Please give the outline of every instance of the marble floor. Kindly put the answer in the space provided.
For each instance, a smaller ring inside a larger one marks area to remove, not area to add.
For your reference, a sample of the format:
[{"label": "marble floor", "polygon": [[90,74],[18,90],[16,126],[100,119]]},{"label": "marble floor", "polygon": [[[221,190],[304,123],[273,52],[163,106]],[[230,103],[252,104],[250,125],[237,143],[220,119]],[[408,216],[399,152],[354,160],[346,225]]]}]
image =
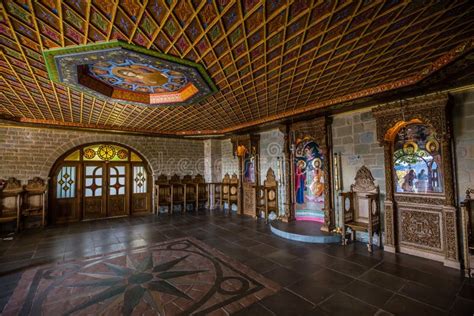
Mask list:
[{"label": "marble floor", "polygon": [[[6,312],[19,297],[19,289],[29,286],[32,272],[40,267],[82,262],[117,254],[136,254],[142,262],[146,256],[138,254],[145,249],[154,249],[185,240],[201,247],[215,258],[222,258],[235,273],[242,273],[270,289],[263,295],[256,295],[257,300],[248,300],[235,309],[218,309],[213,314],[233,313],[240,315],[472,315],[474,311],[474,281],[463,278],[457,270],[446,268],[437,262],[406,255],[384,253],[377,249],[370,255],[364,244],[356,243],[344,247],[337,244],[307,244],[285,240],[271,234],[269,227],[264,222],[217,211],[198,215],[148,216],[79,223],[36,231],[25,232],[10,241],[0,241],[0,311]],[[170,266],[169,262],[183,257],[176,258],[152,259],[149,268],[165,273],[155,266]],[[133,282],[144,282],[149,276],[141,273]],[[235,284],[228,282],[221,292],[228,293]],[[131,260],[131,264],[144,270],[147,266]]]}]

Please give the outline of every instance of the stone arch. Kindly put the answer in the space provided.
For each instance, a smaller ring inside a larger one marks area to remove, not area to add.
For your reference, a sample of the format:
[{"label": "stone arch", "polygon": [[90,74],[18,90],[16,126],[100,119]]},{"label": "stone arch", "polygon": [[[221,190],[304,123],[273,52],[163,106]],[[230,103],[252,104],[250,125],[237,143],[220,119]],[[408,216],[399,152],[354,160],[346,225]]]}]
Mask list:
[{"label": "stone arch", "polygon": [[48,177],[51,170],[59,158],[67,152],[82,145],[101,142],[112,142],[121,144],[132,149],[141,154],[154,173],[159,167],[155,158],[154,160],[152,153],[145,147],[141,145],[137,145],[136,143],[131,143],[129,137],[123,137],[119,135],[96,134],[92,135],[87,135],[81,136],[65,141],[52,152],[48,156],[44,161],[40,172],[43,177]]}]

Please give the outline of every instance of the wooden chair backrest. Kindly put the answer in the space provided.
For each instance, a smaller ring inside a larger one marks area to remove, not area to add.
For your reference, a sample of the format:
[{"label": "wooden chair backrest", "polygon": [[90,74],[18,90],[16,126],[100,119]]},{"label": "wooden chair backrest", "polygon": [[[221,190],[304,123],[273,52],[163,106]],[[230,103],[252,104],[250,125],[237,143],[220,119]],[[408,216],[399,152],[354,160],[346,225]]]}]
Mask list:
[{"label": "wooden chair backrest", "polygon": [[27,184],[24,187],[25,192],[24,196],[23,207],[29,209],[43,209],[43,199],[44,195],[47,190],[47,183],[42,179],[38,177],[34,177],[33,179],[28,180]]},{"label": "wooden chair backrest", "polygon": [[194,178],[194,183],[200,184],[204,184],[205,182],[205,180],[203,176],[199,174],[197,174]]},{"label": "wooden chair backrest", "polygon": [[20,205],[20,196],[23,191],[23,188],[20,181],[13,177],[11,177],[3,183],[3,187],[0,193],[0,216],[9,216],[13,215],[18,216],[18,212]]},{"label": "wooden chair backrest", "polygon": [[184,201],[184,187],[182,182],[180,178],[177,174],[175,174],[171,177],[170,182],[171,186],[172,184],[173,196],[173,201],[175,202],[179,202]]},{"label": "wooden chair backrest", "polygon": [[169,184],[169,181],[167,176],[163,174],[161,174],[161,176],[160,174],[155,182],[155,184],[164,185]]},{"label": "wooden chair backrest", "polygon": [[264,188],[266,192],[266,196],[268,207],[270,210],[274,210],[278,208],[278,185],[276,179],[275,174],[272,168],[269,168],[266,175],[266,179],[264,181]]},{"label": "wooden chair backrest", "polygon": [[223,179],[222,184],[222,188],[221,188],[223,196],[226,197],[229,195],[229,191],[230,177],[228,173],[226,173]]},{"label": "wooden chair backrest", "polygon": [[237,201],[238,197],[238,188],[239,180],[237,174],[234,173],[230,179],[229,188],[229,200],[236,201]]},{"label": "wooden chair backrest", "polygon": [[355,183],[351,185],[351,188],[350,192],[342,193],[343,198],[342,205],[344,209],[344,218],[345,222],[354,221],[354,222],[369,223],[369,219],[372,219],[372,224],[377,224],[380,220],[380,213],[378,200],[379,198],[379,187],[375,184],[375,180],[370,171],[366,166],[363,166],[356,172]]}]

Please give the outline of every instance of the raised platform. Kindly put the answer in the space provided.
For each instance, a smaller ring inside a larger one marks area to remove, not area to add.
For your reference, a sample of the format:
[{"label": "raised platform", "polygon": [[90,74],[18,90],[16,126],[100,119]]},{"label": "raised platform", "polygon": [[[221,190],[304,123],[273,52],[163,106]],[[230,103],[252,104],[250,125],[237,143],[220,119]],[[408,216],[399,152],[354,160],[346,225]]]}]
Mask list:
[{"label": "raised platform", "polygon": [[270,224],[271,232],[278,236],[286,239],[309,243],[341,243],[341,236],[337,234],[332,233],[328,233],[321,231],[322,223],[311,221],[295,221],[288,223],[283,222],[279,221],[272,221]]}]

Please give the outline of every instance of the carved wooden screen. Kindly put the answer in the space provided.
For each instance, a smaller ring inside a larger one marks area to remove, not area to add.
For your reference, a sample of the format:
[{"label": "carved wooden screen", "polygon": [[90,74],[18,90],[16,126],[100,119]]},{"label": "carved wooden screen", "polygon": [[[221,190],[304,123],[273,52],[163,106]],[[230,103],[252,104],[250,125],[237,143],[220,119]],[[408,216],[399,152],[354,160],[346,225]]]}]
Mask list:
[{"label": "carved wooden screen", "polygon": [[81,146],[67,153],[57,161],[51,172],[51,184],[50,188],[51,200],[51,215],[53,223],[69,222],[84,219],[93,219],[128,215],[134,213],[142,213],[151,211],[151,171],[140,155],[132,150],[121,145],[109,143],[101,143]]},{"label": "carved wooden screen", "polygon": [[456,219],[456,210],[454,203],[453,169],[451,159],[451,137],[447,112],[448,106],[448,96],[444,94],[420,98],[396,104],[389,104],[372,110],[377,122],[377,134],[380,144],[384,147],[386,186],[386,198],[384,202],[385,214],[385,233],[384,250],[394,252],[398,251],[425,257],[444,262],[444,264],[453,267],[459,267]]}]

